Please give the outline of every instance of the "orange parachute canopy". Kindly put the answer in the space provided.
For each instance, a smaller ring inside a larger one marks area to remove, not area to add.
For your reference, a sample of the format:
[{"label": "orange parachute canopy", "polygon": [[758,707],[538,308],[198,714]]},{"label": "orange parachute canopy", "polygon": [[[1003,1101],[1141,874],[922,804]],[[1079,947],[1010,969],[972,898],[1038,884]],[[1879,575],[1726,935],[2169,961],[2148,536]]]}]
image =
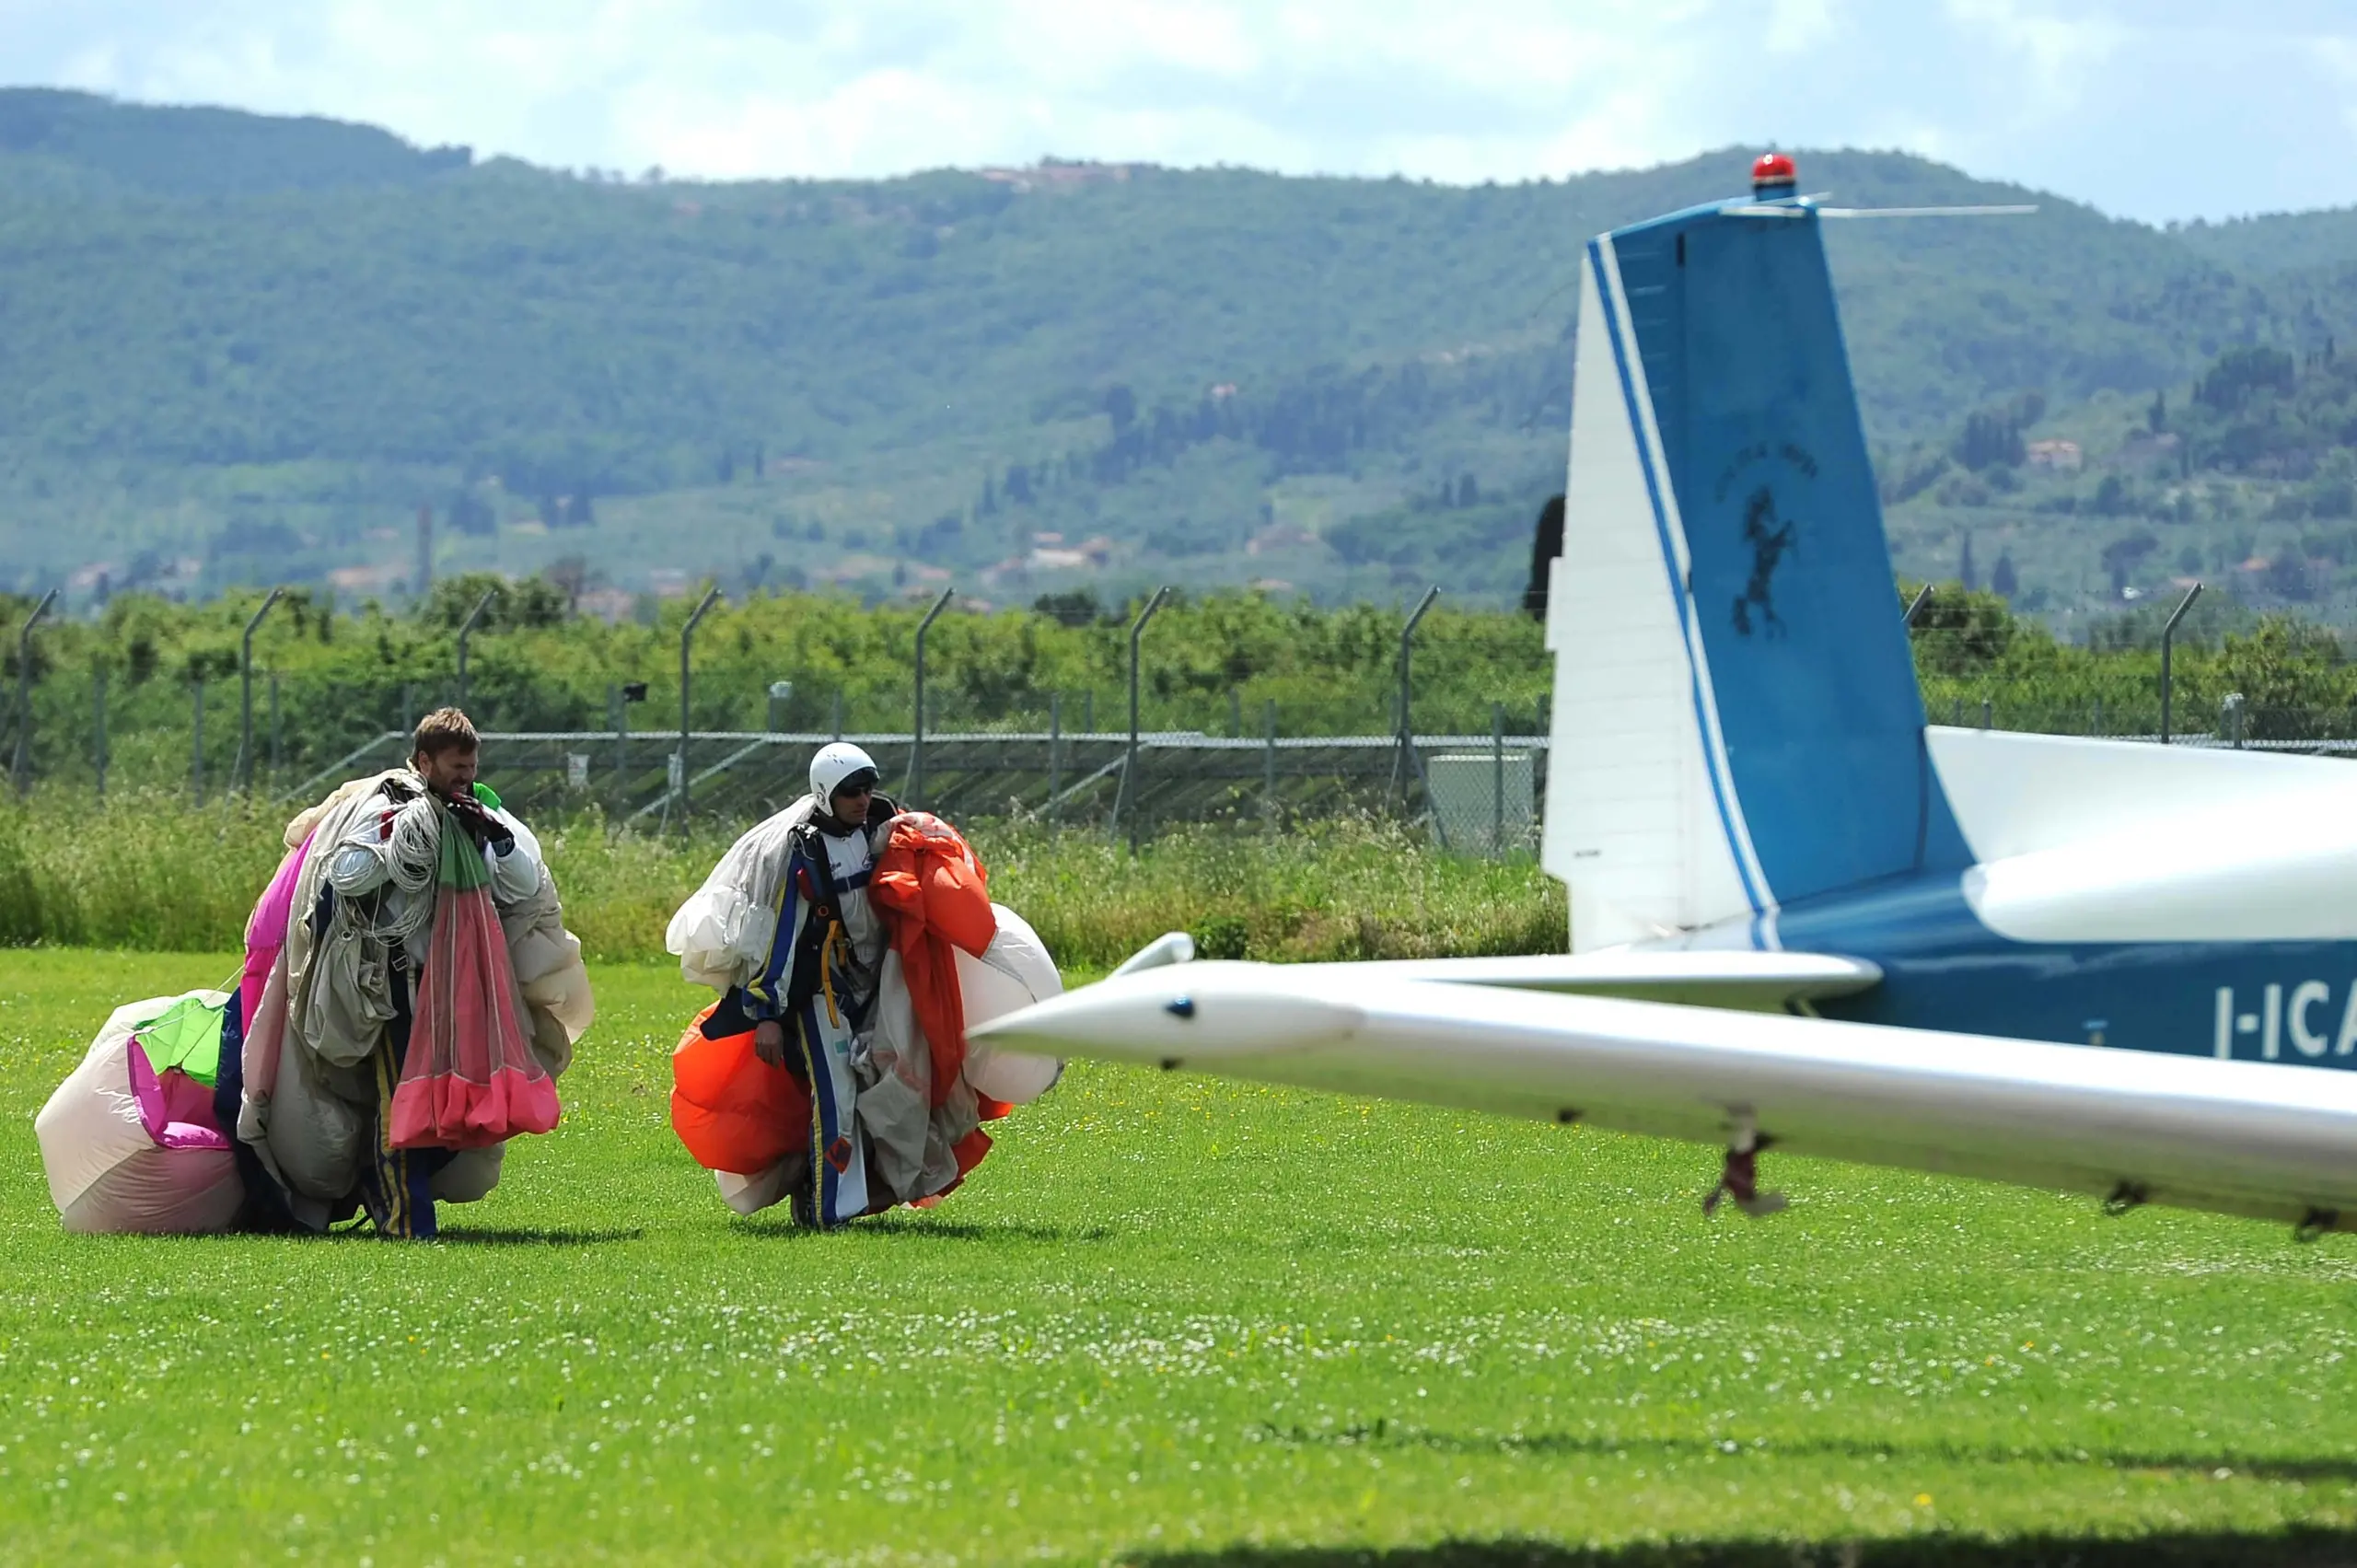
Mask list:
[{"label": "orange parachute canopy", "polygon": [[909,812],[894,819],[869,889],[870,898],[884,915],[894,950],[900,956],[915,1018],[926,1036],[932,1059],[932,1104],[941,1105],[960,1076],[966,1050],[964,1005],[956,966],[955,948],[980,958],[996,934],[996,917],[988,895],[986,869],[960,834],[950,824],[929,813]]},{"label": "orange parachute canopy", "polygon": [[808,1092],[785,1068],[771,1066],[757,1055],[752,1030],[714,1039],[706,1036],[702,1028],[719,1004],[704,1009],[684,1033],[672,1059],[674,1084],[670,1107],[674,1130],[697,1162],[707,1168],[750,1176],[768,1170],[791,1153],[808,1148],[813,1109]]}]

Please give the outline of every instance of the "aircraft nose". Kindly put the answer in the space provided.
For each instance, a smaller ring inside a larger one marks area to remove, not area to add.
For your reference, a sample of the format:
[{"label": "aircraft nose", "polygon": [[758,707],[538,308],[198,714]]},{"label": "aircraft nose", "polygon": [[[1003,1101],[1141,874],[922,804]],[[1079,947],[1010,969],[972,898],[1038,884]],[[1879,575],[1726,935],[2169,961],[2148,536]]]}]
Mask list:
[{"label": "aircraft nose", "polygon": [[1359,1027],[1363,1016],[1344,999],[1273,983],[1265,965],[1213,963],[1174,965],[1105,981],[970,1028],[969,1037],[986,1040],[998,1050],[1169,1065],[1307,1049],[1342,1041]]}]

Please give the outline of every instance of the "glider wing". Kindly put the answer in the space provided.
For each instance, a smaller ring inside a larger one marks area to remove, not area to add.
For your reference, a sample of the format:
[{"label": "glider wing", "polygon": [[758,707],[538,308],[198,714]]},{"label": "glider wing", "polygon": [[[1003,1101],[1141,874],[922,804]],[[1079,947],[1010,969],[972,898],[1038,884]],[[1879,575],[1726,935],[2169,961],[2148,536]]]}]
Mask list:
[{"label": "glider wing", "polygon": [[2357,1220],[2357,1076],[2261,1063],[1939,1032],[1407,978],[1368,965],[1295,966],[1203,961],[1135,971],[1000,1018],[973,1031],[1002,1049],[1104,1059],[1747,1147],[1752,1139],[1793,1152],[2104,1195],[2124,1204],[2146,1202],[2286,1220],[2314,1230]]}]

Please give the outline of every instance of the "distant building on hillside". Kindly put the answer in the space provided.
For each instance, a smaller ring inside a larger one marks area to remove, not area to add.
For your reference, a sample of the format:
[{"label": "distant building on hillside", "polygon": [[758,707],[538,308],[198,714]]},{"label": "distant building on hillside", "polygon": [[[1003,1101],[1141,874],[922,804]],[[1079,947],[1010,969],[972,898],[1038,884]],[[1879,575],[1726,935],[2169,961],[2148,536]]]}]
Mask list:
[{"label": "distant building on hillside", "polygon": [[1247,544],[1247,554],[1252,556],[1289,550],[1307,548],[1317,543],[1317,536],[1306,528],[1293,523],[1278,523],[1260,529]]},{"label": "distant building on hillside", "polygon": [[1126,182],[1132,176],[1132,165],[1060,161],[1044,158],[1036,166],[1027,168],[991,167],[979,171],[984,180],[1010,186],[1018,192],[1039,190],[1068,189],[1097,182]]},{"label": "distant building on hillside", "polygon": [[579,614],[601,620],[611,625],[633,617],[636,607],[636,596],[623,589],[606,587],[586,590],[579,595],[575,606]]},{"label": "distant building on hillside", "polygon": [[2024,451],[2028,466],[2060,471],[2079,471],[2084,466],[2084,455],[2080,445],[2073,441],[2058,439],[2048,439],[2028,443]]},{"label": "distant building on hillside", "polygon": [[340,593],[380,594],[389,590],[401,571],[396,565],[385,563],[336,567],[326,574],[328,584]]}]

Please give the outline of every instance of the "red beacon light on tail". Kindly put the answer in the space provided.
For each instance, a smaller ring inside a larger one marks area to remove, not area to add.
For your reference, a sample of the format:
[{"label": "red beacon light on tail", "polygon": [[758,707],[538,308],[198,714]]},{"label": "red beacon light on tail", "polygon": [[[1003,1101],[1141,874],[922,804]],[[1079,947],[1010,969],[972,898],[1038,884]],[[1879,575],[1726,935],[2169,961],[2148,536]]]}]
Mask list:
[{"label": "red beacon light on tail", "polygon": [[1793,196],[1796,189],[1797,178],[1795,162],[1789,155],[1780,152],[1769,152],[1759,156],[1752,167],[1752,186],[1756,198],[1770,199]]}]

